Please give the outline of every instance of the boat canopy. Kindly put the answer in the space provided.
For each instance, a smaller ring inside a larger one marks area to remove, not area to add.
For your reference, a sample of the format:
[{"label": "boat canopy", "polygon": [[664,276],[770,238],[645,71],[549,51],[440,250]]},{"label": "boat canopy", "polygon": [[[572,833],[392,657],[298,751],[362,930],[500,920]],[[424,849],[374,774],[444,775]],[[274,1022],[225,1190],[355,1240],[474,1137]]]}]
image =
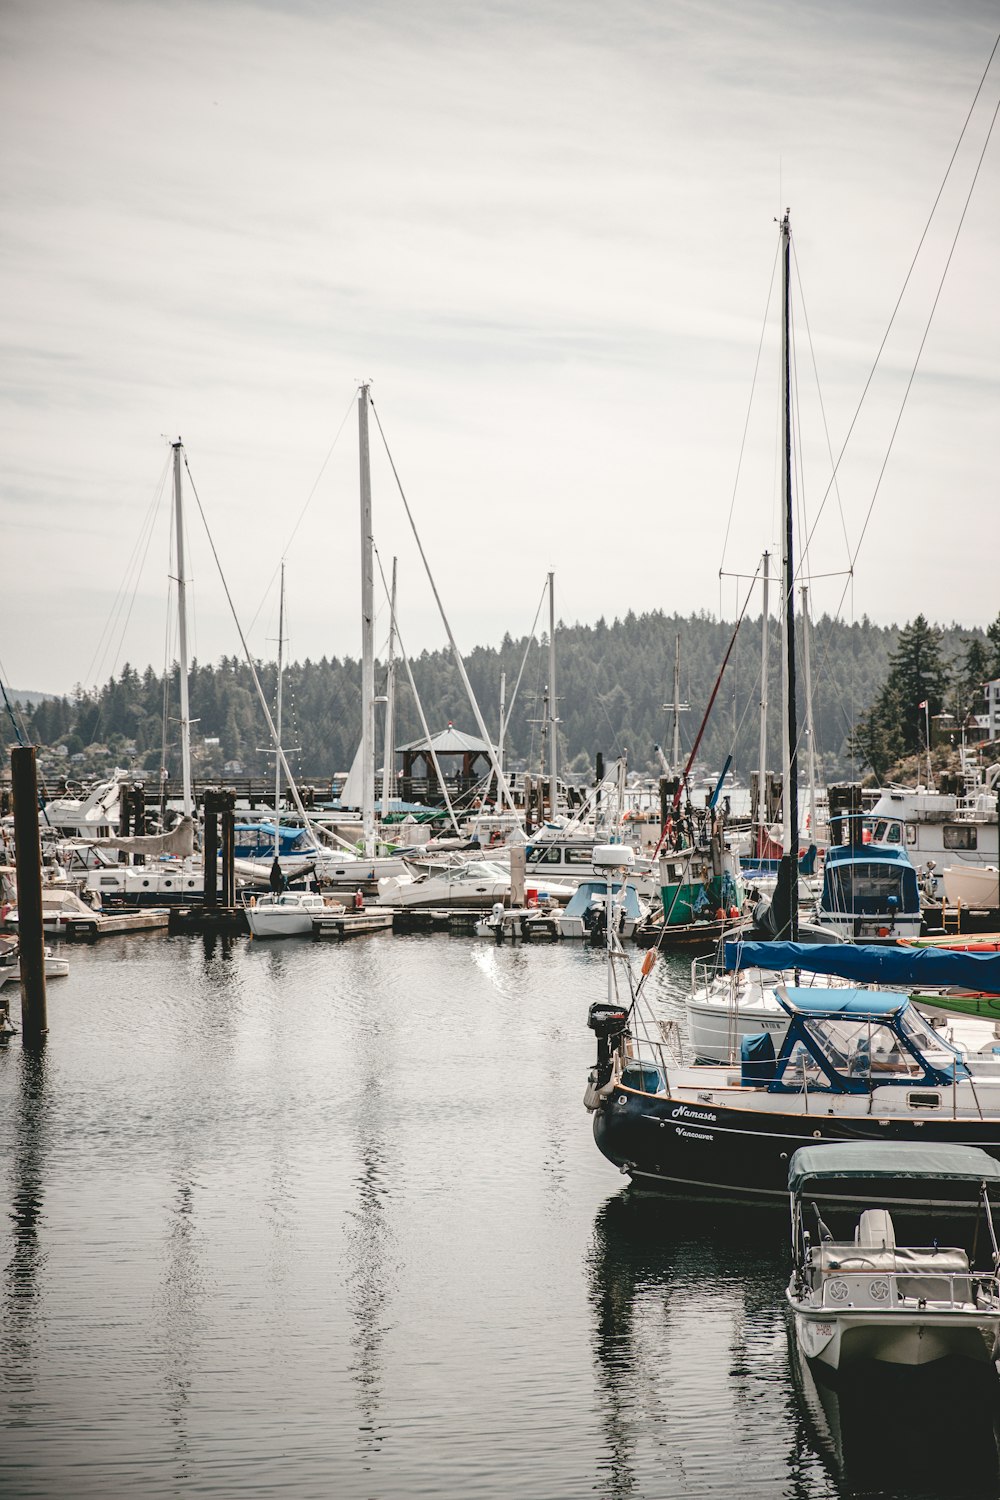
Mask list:
[{"label": "boat canopy", "polygon": [[[570,917],[582,916],[596,899],[602,901],[606,898],[607,886],[605,880],[582,881],[565,909],[564,915]],[[630,919],[641,920],[642,912],[635,887],[626,883],[623,896],[621,882],[612,885],[613,900],[616,906],[621,908]]]},{"label": "boat canopy", "polygon": [[909,997],[903,993],[847,988],[804,987],[786,986],[777,991],[779,999],[788,1003],[788,1008],[804,1015],[836,1016],[840,1015],[859,1016],[883,1019],[888,1016],[894,1016],[909,1005]]},{"label": "boat canopy", "polygon": [[853,944],[801,944],[786,942],[726,943],[724,956],[726,969],[762,968],[776,971],[799,969],[812,973],[837,976],[861,983],[912,985],[922,989],[958,987],[988,994],[1000,994],[1000,953],[972,953],[920,947]]},{"label": "boat canopy", "polygon": [[931,1142],[884,1142],[844,1143],[832,1142],[825,1145],[804,1147],[795,1151],[789,1163],[788,1187],[792,1193],[800,1193],[806,1183],[824,1180],[923,1178],[981,1183],[1000,1184],[1000,1163],[980,1148]]}]

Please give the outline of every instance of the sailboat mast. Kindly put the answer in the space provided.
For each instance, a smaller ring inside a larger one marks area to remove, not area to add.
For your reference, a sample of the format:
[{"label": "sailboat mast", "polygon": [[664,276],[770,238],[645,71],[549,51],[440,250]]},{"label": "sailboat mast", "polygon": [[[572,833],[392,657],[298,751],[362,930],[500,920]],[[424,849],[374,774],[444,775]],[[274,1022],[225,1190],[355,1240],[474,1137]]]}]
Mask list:
[{"label": "sailboat mast", "polygon": [[[764,827],[766,820],[767,717],[769,706],[769,644],[770,640],[769,617],[770,554],[765,550],[762,561],[762,622],[760,712],[758,766],[758,820],[760,828]],[[758,841],[758,853],[762,847],[762,840]]]},{"label": "sailboat mast", "polygon": [[678,633],[675,637],[675,653],[673,683],[673,709],[671,770],[674,776],[679,775],[680,767],[680,737],[679,733],[680,717],[680,637]]},{"label": "sailboat mast", "polygon": [[182,804],[185,817],[191,817],[193,805],[191,777],[191,757],[186,608],[186,571],[185,566],[181,468],[182,441],[178,439],[172,446],[173,453],[174,509],[175,524],[178,603],[179,665],[179,680],[182,771]]},{"label": "sailboat mast", "polygon": [[550,623],[549,628],[549,716],[550,738],[549,750],[550,754],[550,815],[553,819],[557,816],[558,806],[557,779],[558,763],[557,727],[558,723],[556,687],[556,659],[554,635],[555,625],[554,582],[554,572],[549,571],[548,578]]},{"label": "sailboat mast", "polygon": [[809,818],[810,840],[816,841],[816,788],[814,730],[814,719],[811,674],[811,623],[808,584],[801,587],[803,628],[803,647],[808,779]]},{"label": "sailboat mast", "polygon": [[[280,746],[282,737],[283,675],[284,607],[285,595],[285,562],[282,558],[280,577],[279,612],[279,632],[277,646],[277,670],[276,713],[275,724],[278,746]],[[275,833],[274,853],[277,858],[280,853],[280,812],[281,780],[282,768],[281,757],[276,748],[275,757],[275,790],[274,799]]]},{"label": "sailboat mast", "polygon": [[793,511],[792,492],[790,342],[790,222],[787,209],[781,225],[783,281],[782,356],[782,479],[784,506],[783,584],[785,612],[785,686],[787,735],[784,760],[783,798],[784,806],[784,849],[791,862],[789,940],[797,941],[798,923],[798,842],[797,736],[795,682]]},{"label": "sailboat mast", "polygon": [[[504,742],[506,730],[505,718],[506,706],[506,671],[501,671],[500,678],[499,701],[499,717],[497,759],[499,768],[502,774],[504,753]],[[496,800],[498,808],[502,806],[499,789],[498,787]]]},{"label": "sailboat mast", "polygon": [[395,662],[394,658],[395,636],[397,570],[397,559],[393,558],[390,606],[390,622],[387,657],[386,700],[384,735],[382,791],[382,820],[386,820],[389,814],[394,766],[394,692]]},{"label": "sailboat mast", "polygon": [[362,617],[362,838],[366,857],[373,857],[375,850],[374,761],[375,746],[374,669],[374,603],[369,433],[368,429],[369,385],[362,384],[359,394],[359,446],[360,470]]}]

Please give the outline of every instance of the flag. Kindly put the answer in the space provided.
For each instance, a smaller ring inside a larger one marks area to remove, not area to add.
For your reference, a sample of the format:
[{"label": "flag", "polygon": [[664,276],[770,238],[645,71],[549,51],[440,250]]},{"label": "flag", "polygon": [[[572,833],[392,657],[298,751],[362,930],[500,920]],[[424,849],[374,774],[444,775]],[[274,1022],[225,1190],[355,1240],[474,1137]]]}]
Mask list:
[{"label": "flag", "polygon": [[918,705],[918,709],[926,709],[928,706],[928,700],[922,700]]}]

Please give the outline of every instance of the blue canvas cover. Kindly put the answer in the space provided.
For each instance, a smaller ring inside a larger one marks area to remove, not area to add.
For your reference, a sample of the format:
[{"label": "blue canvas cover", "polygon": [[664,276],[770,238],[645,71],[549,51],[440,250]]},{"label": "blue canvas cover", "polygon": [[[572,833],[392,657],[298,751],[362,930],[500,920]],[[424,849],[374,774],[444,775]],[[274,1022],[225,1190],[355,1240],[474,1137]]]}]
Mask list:
[{"label": "blue canvas cover", "polygon": [[912,986],[922,989],[957,987],[1000,996],[1000,953],[967,953],[938,949],[856,944],[798,944],[786,942],[725,943],[725,966],[727,970],[755,967],[782,971],[797,969],[812,973],[837,976],[863,983]]}]

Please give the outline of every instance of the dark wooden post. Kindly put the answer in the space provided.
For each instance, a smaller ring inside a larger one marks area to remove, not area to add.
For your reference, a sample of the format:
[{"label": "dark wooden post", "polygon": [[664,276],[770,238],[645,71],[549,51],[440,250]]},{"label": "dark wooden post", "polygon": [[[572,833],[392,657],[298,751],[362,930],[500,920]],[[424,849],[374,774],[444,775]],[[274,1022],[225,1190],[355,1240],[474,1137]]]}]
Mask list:
[{"label": "dark wooden post", "polygon": [[226,909],[235,906],[234,851],[235,843],[235,794],[231,789],[221,793],[222,806],[221,811],[222,888],[222,904]]},{"label": "dark wooden post", "polygon": [[37,778],[34,746],[11,749],[12,787],[13,791],[19,928],[22,1033],[24,1046],[39,1046],[43,1041],[48,1031],[43,928],[41,851],[39,834]]},{"label": "dark wooden post", "polygon": [[218,904],[218,804],[219,793],[213,788],[204,793],[204,904],[206,908],[215,909]]}]

